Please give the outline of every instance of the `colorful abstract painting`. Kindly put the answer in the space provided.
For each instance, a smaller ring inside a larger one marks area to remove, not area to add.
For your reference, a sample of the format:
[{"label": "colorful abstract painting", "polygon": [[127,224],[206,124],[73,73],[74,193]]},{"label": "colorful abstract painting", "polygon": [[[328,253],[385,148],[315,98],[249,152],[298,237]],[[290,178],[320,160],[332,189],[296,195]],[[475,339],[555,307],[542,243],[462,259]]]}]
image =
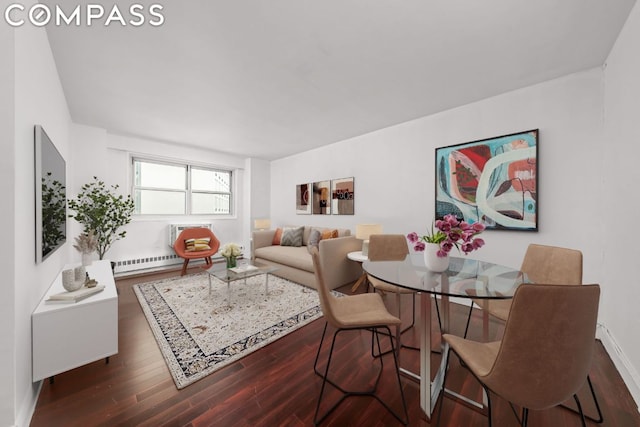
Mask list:
[{"label": "colorful abstract painting", "polygon": [[354,177],[347,178],[335,179],[331,181],[331,206],[332,214],[341,215],[354,215]]},{"label": "colorful abstract painting", "polygon": [[489,228],[500,229],[537,231],[538,195],[537,168],[538,129],[436,149],[435,163],[436,177],[435,181],[436,189],[435,212],[438,219],[450,213],[469,222],[481,222]]}]

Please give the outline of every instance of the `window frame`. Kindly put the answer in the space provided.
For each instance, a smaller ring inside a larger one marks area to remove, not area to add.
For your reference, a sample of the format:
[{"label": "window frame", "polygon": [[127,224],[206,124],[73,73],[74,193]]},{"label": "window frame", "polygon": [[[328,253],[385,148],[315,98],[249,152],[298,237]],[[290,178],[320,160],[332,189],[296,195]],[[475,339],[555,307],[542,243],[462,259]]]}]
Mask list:
[{"label": "window frame", "polygon": [[[164,160],[139,155],[135,155],[131,157],[130,169],[131,173],[131,188],[130,193],[132,198],[136,201],[135,195],[137,190],[175,192],[185,194],[185,200],[184,213],[134,213],[138,218],[151,217],[174,216],[204,216],[229,217],[235,214],[234,204],[235,194],[235,175],[233,169],[177,160]],[[185,189],[179,189],[160,187],[140,186],[136,185],[136,162],[181,167],[185,169]],[[192,189],[192,170],[195,169],[211,172],[225,173],[229,175],[229,192],[219,191],[195,190]],[[229,200],[229,212],[225,213],[192,213],[192,194],[204,194],[228,196]]]}]

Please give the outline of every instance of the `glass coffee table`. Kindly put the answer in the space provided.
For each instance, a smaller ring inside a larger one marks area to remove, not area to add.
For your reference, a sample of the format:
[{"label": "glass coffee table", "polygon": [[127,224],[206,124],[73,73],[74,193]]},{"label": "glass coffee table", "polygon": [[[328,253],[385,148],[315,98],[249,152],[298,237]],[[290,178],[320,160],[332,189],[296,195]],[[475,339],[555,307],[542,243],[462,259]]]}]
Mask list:
[{"label": "glass coffee table", "polygon": [[268,289],[269,275],[279,269],[278,267],[270,266],[258,266],[254,265],[250,262],[244,262],[238,264],[236,268],[213,269],[205,270],[208,274],[209,294],[211,296],[212,279],[215,278],[227,284],[227,303],[231,305],[231,296],[230,292],[231,283],[240,280],[244,280],[246,285],[246,279],[252,277],[264,274],[265,276],[265,295],[268,295]]}]

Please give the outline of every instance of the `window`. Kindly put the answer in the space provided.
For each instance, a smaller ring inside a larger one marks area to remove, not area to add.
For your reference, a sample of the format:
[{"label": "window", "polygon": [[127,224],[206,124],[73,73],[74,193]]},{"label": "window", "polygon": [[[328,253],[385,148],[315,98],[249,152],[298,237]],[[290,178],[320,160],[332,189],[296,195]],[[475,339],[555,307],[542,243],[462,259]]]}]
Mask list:
[{"label": "window", "polygon": [[133,158],[133,196],[136,214],[145,215],[231,215],[232,191],[232,172],[227,170],[221,170],[193,165],[164,162]]}]

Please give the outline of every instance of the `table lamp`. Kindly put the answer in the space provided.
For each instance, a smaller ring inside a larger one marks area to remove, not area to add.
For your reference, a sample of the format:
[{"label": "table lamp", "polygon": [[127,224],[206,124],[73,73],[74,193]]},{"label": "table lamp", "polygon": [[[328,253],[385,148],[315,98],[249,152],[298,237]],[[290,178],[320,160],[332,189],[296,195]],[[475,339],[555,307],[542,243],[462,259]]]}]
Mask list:
[{"label": "table lamp", "polygon": [[254,228],[258,230],[266,230],[271,228],[271,224],[270,219],[258,219],[254,220]]},{"label": "table lamp", "polygon": [[368,256],[368,251],[369,239],[370,235],[375,234],[382,234],[382,224],[356,224],[356,239],[363,239],[362,252],[363,256]]}]

